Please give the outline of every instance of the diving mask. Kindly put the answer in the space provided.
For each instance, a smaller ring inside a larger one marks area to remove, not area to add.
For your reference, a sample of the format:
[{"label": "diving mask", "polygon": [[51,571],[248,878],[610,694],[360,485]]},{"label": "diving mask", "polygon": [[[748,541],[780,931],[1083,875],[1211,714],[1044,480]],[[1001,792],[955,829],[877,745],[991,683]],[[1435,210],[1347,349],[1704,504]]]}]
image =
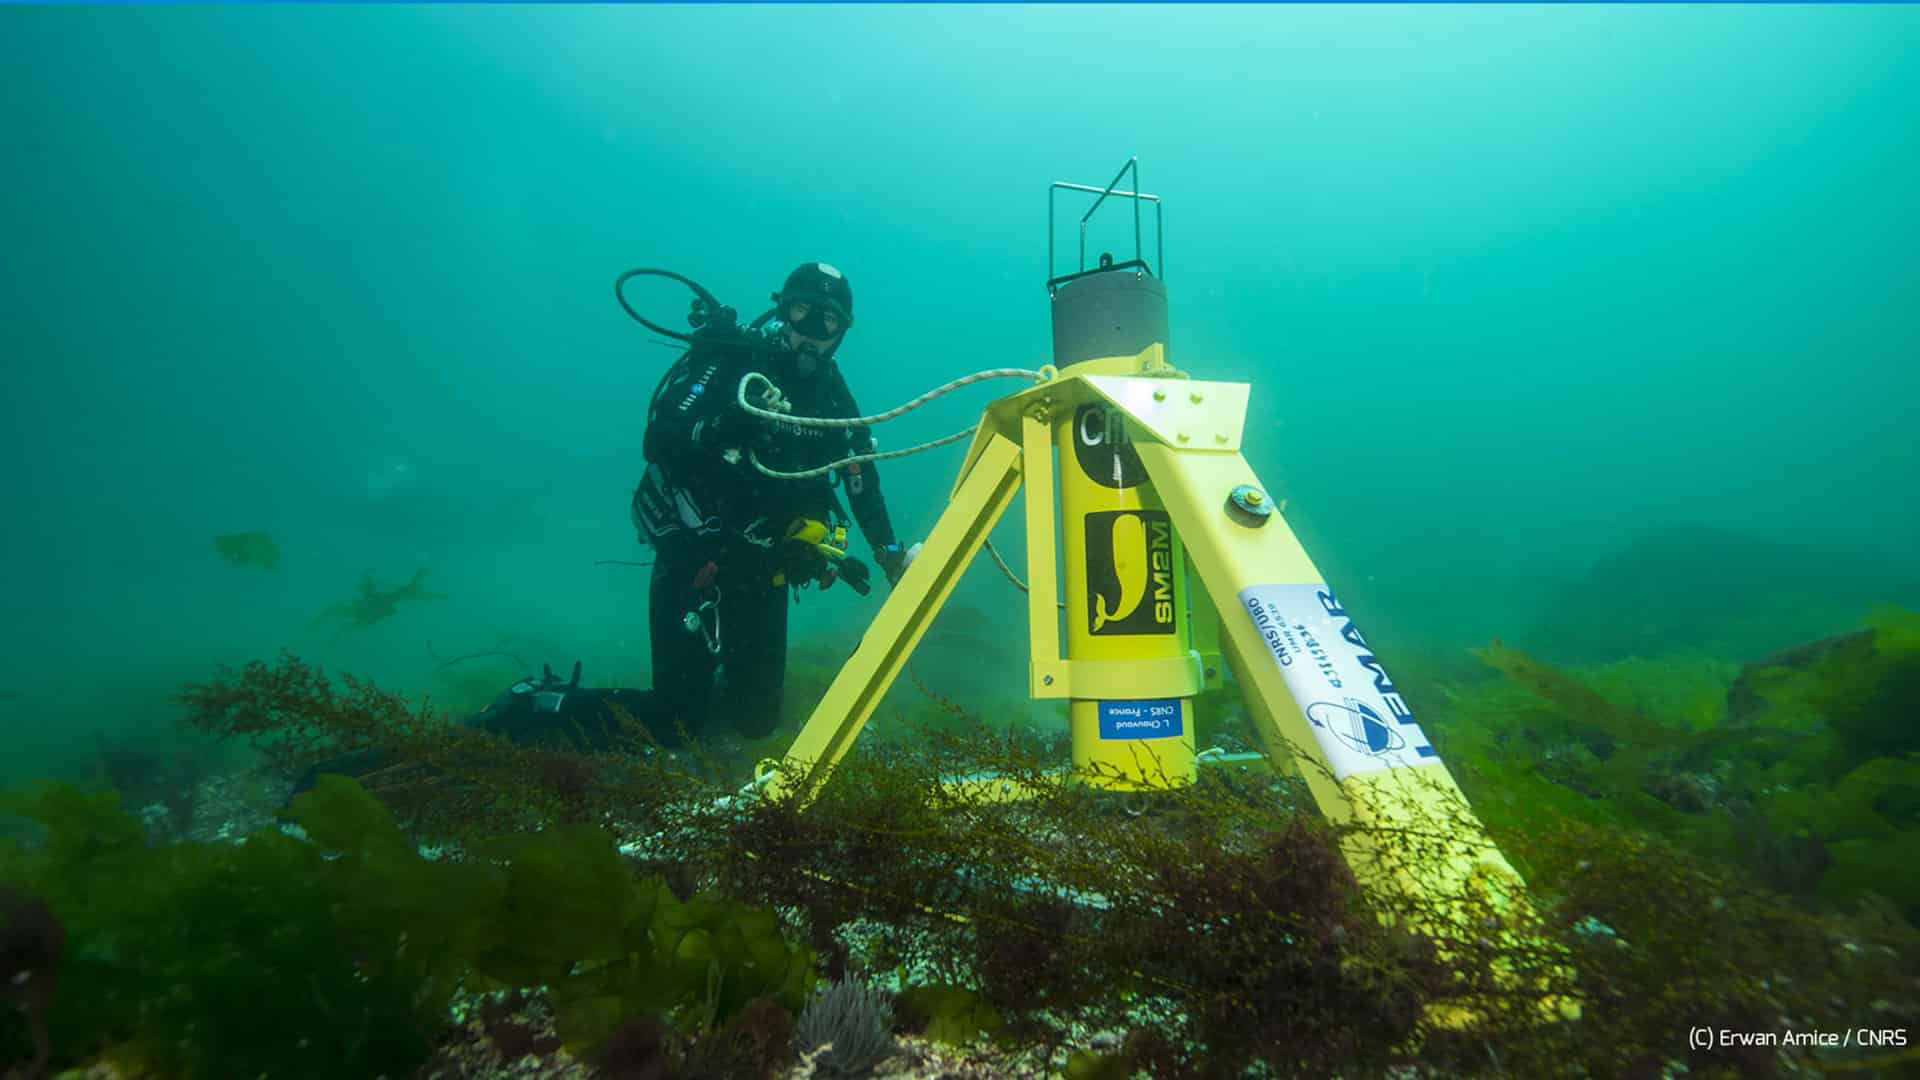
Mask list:
[{"label": "diving mask", "polygon": [[844,314],[833,305],[797,299],[786,306],[784,322],[801,336],[821,342],[830,341],[839,335],[846,325]]}]

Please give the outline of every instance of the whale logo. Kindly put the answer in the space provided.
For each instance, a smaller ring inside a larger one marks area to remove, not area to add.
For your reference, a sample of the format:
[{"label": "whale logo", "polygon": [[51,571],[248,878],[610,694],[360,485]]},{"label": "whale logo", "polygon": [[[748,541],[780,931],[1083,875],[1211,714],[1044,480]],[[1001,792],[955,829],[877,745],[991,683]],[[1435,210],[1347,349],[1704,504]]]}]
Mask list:
[{"label": "whale logo", "polygon": [[1085,550],[1088,632],[1109,635],[1165,634],[1173,632],[1175,621],[1175,538],[1170,519],[1164,510],[1144,508],[1132,510],[1091,512],[1085,518]]},{"label": "whale logo", "polygon": [[1110,536],[1113,574],[1117,580],[1118,602],[1109,607],[1105,594],[1095,593],[1092,632],[1098,633],[1109,622],[1123,620],[1132,614],[1145,596],[1148,568],[1145,524],[1138,514],[1121,514],[1114,519]]}]

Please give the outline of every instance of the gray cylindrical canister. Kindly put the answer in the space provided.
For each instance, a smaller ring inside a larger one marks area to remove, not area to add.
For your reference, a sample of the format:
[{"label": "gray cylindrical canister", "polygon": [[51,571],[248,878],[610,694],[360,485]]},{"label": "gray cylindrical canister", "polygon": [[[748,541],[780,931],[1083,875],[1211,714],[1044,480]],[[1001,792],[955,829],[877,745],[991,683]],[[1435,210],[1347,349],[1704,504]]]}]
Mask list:
[{"label": "gray cylindrical canister", "polygon": [[1133,266],[1100,271],[1059,283],[1052,292],[1054,364],[1061,367],[1096,358],[1135,355],[1154,344],[1167,345],[1168,322],[1166,292],[1161,281]]}]

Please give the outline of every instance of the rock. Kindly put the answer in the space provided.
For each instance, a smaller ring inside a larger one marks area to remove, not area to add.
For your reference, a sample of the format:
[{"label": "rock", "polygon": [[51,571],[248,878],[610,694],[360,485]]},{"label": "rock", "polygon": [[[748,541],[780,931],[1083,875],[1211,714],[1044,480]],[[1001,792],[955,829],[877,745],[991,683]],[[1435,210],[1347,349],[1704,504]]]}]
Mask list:
[{"label": "rock", "polygon": [[1875,603],[1920,604],[1920,582],[1913,573],[1862,553],[1789,544],[1722,529],[1680,526],[1646,534],[1595,562],[1583,576],[1552,592],[1532,630],[1522,639],[1530,651],[1560,664],[1601,662],[1628,657],[1694,652],[1737,658],[1754,656],[1853,627]]},{"label": "rock", "polygon": [[1851,650],[1866,650],[1872,648],[1873,630],[1862,630],[1832,636],[1787,648],[1745,665],[1728,691],[1726,720],[1729,727],[1748,727],[1767,707],[1767,702],[1757,689],[1758,673],[1770,668],[1811,669],[1827,659]]}]

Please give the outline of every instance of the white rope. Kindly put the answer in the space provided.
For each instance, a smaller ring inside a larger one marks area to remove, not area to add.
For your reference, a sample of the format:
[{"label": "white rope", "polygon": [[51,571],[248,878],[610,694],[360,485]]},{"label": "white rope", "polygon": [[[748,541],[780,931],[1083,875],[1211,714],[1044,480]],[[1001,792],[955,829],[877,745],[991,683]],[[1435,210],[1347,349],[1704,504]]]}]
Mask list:
[{"label": "white rope", "polygon": [[[1020,591],[1024,593],[1030,593],[1030,588],[1015,572],[1000,554],[992,541],[988,539],[983,542],[985,549],[1010,583]],[[1059,609],[1066,609],[1066,604],[1064,600],[1059,600],[1056,605]]]},{"label": "white rope", "polygon": [[944,446],[968,437],[974,433],[974,428],[968,428],[938,439],[902,449],[850,456],[816,468],[795,472],[786,472],[773,469],[760,462],[755,451],[749,451],[749,459],[758,472],[771,478],[787,480],[805,479],[824,474],[847,465],[907,456]]},{"label": "white rope", "polygon": [[[790,415],[791,404],[773,381],[760,372],[747,372],[737,386],[736,403],[746,413],[766,419],[788,422],[804,426],[836,428],[874,425],[903,416],[939,397],[980,381],[997,378],[1023,378],[1040,383],[1051,377],[1048,371],[1013,368],[987,369],[953,380],[925,393],[898,407],[873,415],[853,418],[797,417]],[[774,470],[760,462],[755,452],[749,451],[749,459],[758,472],[772,478],[793,480],[811,478],[851,464],[909,456],[956,442],[973,434],[976,429],[968,428],[941,438],[899,450],[854,455],[817,468],[796,472]],[[1023,593],[1030,591],[989,540],[984,542],[988,553],[1010,582]],[[767,388],[759,397],[765,407],[748,401],[748,387],[757,381]]]},{"label": "white rope", "polygon": [[[791,406],[770,378],[756,371],[744,374],[738,387],[737,402],[746,413],[768,419],[787,420],[807,426],[834,427],[871,426],[897,418],[939,397],[978,382],[996,378],[1018,377],[1038,382],[1048,377],[1044,371],[1016,368],[997,368],[983,370],[951,381],[925,393],[900,406],[878,414],[854,418],[794,417],[787,415]],[[771,403],[769,408],[758,407],[747,400],[747,386],[756,381],[766,384],[768,391],[762,399]]]},{"label": "white rope", "polygon": [[984,541],[984,545],[989,555],[1006,577],[1019,591],[1026,593],[1030,591],[1028,586],[1020,579],[999,553],[991,540]]},{"label": "white rope", "polygon": [[[944,395],[978,382],[996,378],[1024,378],[1037,383],[1049,377],[1043,371],[1014,368],[997,368],[983,370],[951,381],[925,393],[898,407],[873,415],[850,418],[790,416],[792,405],[770,378],[758,372],[747,372],[737,386],[736,403],[745,412],[756,417],[814,427],[836,428],[872,426],[900,417]],[[825,474],[848,465],[908,456],[950,444],[973,435],[975,428],[967,428],[944,437],[899,450],[853,455],[816,468],[794,472],[775,470],[763,464],[755,452],[749,451],[749,458],[757,471],[771,478],[790,480],[805,479]],[[748,387],[757,381],[767,388],[760,396],[761,406],[748,400]]]}]

